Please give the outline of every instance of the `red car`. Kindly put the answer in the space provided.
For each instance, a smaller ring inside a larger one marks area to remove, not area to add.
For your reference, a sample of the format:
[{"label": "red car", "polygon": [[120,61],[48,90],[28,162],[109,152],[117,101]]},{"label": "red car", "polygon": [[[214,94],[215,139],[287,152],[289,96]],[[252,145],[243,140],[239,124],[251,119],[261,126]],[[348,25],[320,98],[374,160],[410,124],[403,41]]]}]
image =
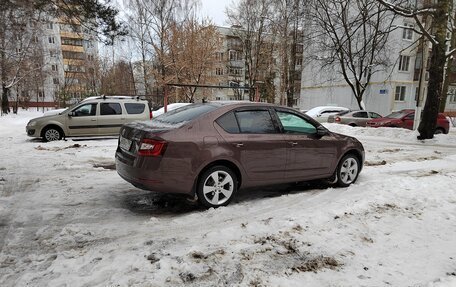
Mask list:
[{"label": "red car", "polygon": [[[371,120],[367,122],[367,126],[372,127],[397,127],[406,128],[412,130],[414,121],[415,110],[411,109],[405,109],[400,111],[394,112],[384,117]],[[435,134],[439,134],[442,133],[447,134],[449,131],[449,122],[443,113],[439,113],[438,115]]]}]

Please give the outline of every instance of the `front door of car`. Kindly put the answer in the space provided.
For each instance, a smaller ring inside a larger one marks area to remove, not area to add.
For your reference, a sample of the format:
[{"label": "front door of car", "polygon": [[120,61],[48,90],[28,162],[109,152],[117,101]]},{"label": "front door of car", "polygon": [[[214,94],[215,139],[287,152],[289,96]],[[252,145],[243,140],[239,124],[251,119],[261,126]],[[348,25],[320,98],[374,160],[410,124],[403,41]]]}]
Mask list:
[{"label": "front door of car", "polygon": [[401,123],[401,127],[409,129],[413,129],[414,119],[414,113],[411,113],[402,118]]},{"label": "front door of car", "polygon": [[283,135],[279,132],[277,124],[274,123],[268,108],[253,109],[244,109],[235,111],[235,118],[238,124],[239,129],[237,133],[225,134],[224,139],[234,147],[234,151],[250,181],[258,181],[266,183],[282,182],[284,178],[286,163],[286,145],[283,139]]},{"label": "front door of car", "polygon": [[68,132],[67,133],[68,136],[77,136],[92,135],[97,133],[98,129],[97,115],[96,113],[97,107],[97,103],[89,103],[87,104],[83,104],[77,107],[70,111],[66,120],[66,124]]},{"label": "front door of car", "polygon": [[122,110],[120,103],[110,103],[104,102],[100,104],[100,113],[98,119],[99,135],[114,135],[119,133],[120,127],[124,124],[126,120],[126,116]]},{"label": "front door of car", "polygon": [[283,129],[284,135],[287,146],[287,152],[286,179],[300,181],[331,174],[336,158],[336,152],[337,146],[335,143],[335,137],[328,135],[322,137],[317,135],[317,128],[309,121],[300,115],[287,110],[278,109],[276,112]]}]

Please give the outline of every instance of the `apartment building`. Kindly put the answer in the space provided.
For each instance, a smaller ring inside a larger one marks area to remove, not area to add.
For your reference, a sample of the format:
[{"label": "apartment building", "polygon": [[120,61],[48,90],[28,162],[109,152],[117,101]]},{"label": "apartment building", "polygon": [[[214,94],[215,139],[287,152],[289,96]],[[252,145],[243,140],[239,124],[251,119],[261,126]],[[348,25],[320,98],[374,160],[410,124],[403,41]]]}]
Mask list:
[{"label": "apartment building", "polygon": [[[427,55],[423,55],[429,47],[420,45],[419,36],[414,30],[415,23],[410,19],[399,17],[392,24],[401,28],[396,29],[390,34],[388,48],[389,64],[378,71],[372,76],[363,99],[366,109],[385,115],[393,111],[408,108],[415,108],[418,100],[423,104],[423,98],[426,93],[428,75],[426,71],[422,72],[423,63],[425,70],[428,64]],[[359,107],[351,89],[343,78],[338,64],[334,64],[332,72],[321,72],[321,62],[309,60],[302,71],[301,94],[298,105],[300,109],[307,110],[315,106],[334,105],[347,107],[355,110]],[[456,86],[450,86],[450,94],[447,100],[447,110],[456,109]],[[315,53],[318,60],[318,53],[310,49],[307,53]],[[421,73],[424,78],[420,87],[420,78]]]},{"label": "apartment building", "polygon": [[[242,34],[242,27],[236,26],[231,27],[217,27],[222,39],[222,48],[217,52],[215,66],[212,75],[215,79],[215,85],[233,88],[229,89],[226,88],[220,89],[215,88],[211,89],[212,100],[249,100],[251,92],[253,97],[265,101],[278,103],[282,100],[286,99],[286,95],[280,97],[280,86],[283,80],[280,73],[281,60],[278,50],[277,52],[278,44],[272,35],[268,35],[264,45],[276,45],[273,54],[268,56],[262,55],[262,57],[269,57],[261,59],[256,82],[256,87],[248,88],[249,80],[249,74],[247,70],[244,47],[240,34]],[[300,92],[301,71],[303,55],[302,45],[297,45],[297,48],[293,50],[296,54],[296,71],[294,78],[295,88],[294,103],[297,104]]]},{"label": "apartment building", "polygon": [[95,94],[98,85],[95,75],[98,50],[96,37],[95,33],[86,27],[78,21],[62,18],[45,17],[40,21],[35,22],[33,27],[29,27],[33,36],[32,46],[33,54],[26,55],[35,63],[34,73],[26,77],[17,85],[13,87],[9,98],[10,102],[17,102],[21,105],[31,107],[49,107],[66,106],[88,95]]}]

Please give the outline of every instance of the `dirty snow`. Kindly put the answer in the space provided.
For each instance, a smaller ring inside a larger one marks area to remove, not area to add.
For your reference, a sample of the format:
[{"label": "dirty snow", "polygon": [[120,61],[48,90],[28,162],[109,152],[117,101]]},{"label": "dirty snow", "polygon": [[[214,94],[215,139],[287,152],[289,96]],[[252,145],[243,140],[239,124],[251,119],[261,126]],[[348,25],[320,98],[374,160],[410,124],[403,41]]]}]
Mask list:
[{"label": "dirty snow", "polygon": [[114,157],[117,139],[86,139],[44,143],[25,136],[25,126],[29,119],[41,113],[24,112],[0,118],[0,286],[324,286],[456,286],[456,133],[454,129],[447,135],[437,135],[433,140],[417,141],[414,131],[386,128],[373,129],[327,124],[328,129],[357,137],[364,144],[366,151],[366,164],[357,183],[347,188],[332,188],[318,184],[266,188],[241,192],[229,207],[205,210],[179,197],[142,191],[122,180],[115,172]]}]

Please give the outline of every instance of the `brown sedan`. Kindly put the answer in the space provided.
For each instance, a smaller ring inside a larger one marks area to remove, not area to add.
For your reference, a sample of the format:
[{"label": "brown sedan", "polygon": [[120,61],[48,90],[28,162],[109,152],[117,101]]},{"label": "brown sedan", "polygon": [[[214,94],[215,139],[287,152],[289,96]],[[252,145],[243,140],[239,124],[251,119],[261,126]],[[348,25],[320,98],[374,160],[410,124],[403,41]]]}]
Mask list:
[{"label": "brown sedan", "polygon": [[201,204],[210,207],[227,205],[240,188],[261,186],[318,179],[329,179],[340,186],[347,186],[356,181],[364,160],[364,150],[362,144],[354,138],[331,132],[309,117],[292,109],[269,104],[249,103],[229,103],[213,102],[186,106],[162,115],[148,122],[141,122],[126,124],[121,129],[116,156],[116,165],[118,174],[136,187],[159,192],[180,193],[196,196]]}]

